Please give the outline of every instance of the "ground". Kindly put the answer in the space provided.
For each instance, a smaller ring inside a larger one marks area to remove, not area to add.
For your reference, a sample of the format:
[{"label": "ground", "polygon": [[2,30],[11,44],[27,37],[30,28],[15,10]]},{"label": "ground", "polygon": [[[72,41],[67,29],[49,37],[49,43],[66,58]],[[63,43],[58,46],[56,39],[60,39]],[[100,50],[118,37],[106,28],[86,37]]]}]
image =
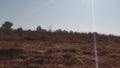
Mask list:
[{"label": "ground", "polygon": [[[93,44],[93,37],[92,33],[77,33],[51,32],[45,32],[27,31],[8,30],[0,30],[0,68],[95,68],[95,60]],[[103,35],[97,34],[97,45],[99,64],[99,68],[119,68],[120,66],[120,37],[111,35]]]}]

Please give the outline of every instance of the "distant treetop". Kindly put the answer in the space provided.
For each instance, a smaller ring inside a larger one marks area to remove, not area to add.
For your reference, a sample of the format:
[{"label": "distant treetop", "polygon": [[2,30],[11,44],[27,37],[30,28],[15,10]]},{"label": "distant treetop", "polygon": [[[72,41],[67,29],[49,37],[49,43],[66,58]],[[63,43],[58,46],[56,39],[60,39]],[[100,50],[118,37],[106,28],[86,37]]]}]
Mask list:
[{"label": "distant treetop", "polygon": [[1,29],[11,29],[11,28],[13,25],[13,23],[8,21],[7,21],[3,23],[1,27]]}]

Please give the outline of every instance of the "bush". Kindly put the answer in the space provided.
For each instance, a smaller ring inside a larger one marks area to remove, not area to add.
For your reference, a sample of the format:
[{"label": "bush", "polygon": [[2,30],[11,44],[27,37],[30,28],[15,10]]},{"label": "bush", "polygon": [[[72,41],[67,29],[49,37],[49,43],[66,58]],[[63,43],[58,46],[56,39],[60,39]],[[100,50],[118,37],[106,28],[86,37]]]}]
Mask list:
[{"label": "bush", "polygon": [[23,30],[22,27],[17,28],[18,31],[22,31]]},{"label": "bush", "polygon": [[11,29],[11,28],[13,25],[14,24],[8,21],[6,21],[3,25],[2,23],[1,29]]}]

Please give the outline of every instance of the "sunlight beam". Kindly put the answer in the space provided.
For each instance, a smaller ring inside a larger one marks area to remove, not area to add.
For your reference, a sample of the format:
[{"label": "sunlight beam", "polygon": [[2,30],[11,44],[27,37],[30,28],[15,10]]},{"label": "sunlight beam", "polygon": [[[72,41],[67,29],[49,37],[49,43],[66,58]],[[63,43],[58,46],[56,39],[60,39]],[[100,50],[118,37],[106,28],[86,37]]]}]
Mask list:
[{"label": "sunlight beam", "polygon": [[93,39],[94,47],[94,51],[95,55],[94,53],[96,62],[96,68],[100,68],[99,67],[98,54],[97,48],[96,37],[95,22],[95,5],[94,0],[92,0],[92,4],[91,2],[92,8],[92,23],[93,27],[92,25],[93,29]]}]

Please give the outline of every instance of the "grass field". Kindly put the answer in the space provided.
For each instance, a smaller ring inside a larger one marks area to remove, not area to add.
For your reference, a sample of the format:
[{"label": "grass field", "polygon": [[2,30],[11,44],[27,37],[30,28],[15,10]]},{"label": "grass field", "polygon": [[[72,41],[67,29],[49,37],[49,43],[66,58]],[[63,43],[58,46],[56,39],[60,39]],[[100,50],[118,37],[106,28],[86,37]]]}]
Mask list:
[{"label": "grass field", "polygon": [[[93,34],[91,33],[74,33],[56,32],[44,32],[30,31],[26,31],[8,30],[0,30],[0,68],[95,68],[95,61],[93,43]],[[110,35],[97,34],[97,40],[99,64],[100,68],[120,68],[120,37],[116,36]]]}]

